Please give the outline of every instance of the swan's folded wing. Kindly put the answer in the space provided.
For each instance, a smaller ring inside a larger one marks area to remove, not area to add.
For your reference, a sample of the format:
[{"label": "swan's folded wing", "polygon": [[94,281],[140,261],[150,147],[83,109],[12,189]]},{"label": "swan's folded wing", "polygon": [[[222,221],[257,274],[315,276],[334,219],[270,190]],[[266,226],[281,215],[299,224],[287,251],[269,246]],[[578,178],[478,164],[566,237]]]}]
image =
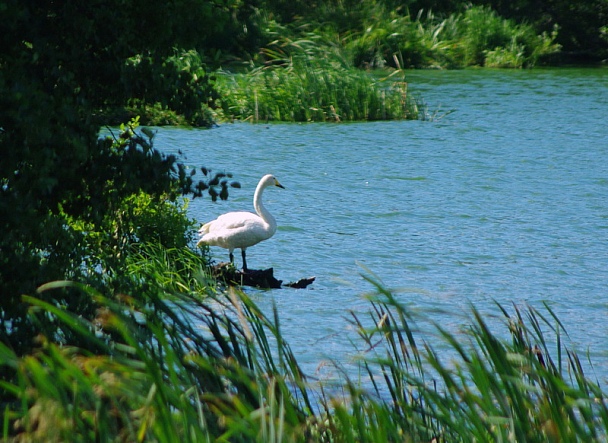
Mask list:
[{"label": "swan's folded wing", "polygon": [[207,229],[202,232],[211,232],[219,230],[232,230],[241,228],[253,222],[259,222],[260,217],[255,214],[248,212],[230,212],[232,213],[223,214],[215,220],[203,226],[202,229],[209,225]]}]

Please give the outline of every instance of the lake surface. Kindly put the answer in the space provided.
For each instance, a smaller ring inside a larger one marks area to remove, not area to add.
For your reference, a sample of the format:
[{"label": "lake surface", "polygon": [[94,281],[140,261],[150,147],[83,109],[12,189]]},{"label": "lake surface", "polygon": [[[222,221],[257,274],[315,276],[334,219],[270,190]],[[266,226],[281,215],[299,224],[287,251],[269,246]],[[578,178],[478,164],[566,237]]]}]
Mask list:
[{"label": "lake surface", "polygon": [[[407,74],[410,92],[424,99],[430,120],[347,124],[226,124],[213,130],[159,129],[156,146],[167,152],[184,151],[190,164],[233,173],[243,188],[232,190],[229,201],[213,203],[208,198],[191,201],[190,213],[202,223],[232,210],[252,210],[252,194],[261,175],[273,173],[287,189],[268,189],[264,195],[265,204],[278,220],[279,229],[273,238],[247,250],[250,268],[275,268],[275,276],[285,282],[316,275],[316,283],[304,290],[285,289],[269,291],[247,290],[267,312],[276,302],[285,336],[308,374],[315,374],[328,358],[346,363],[354,354],[347,311],[364,312],[369,306],[362,296],[373,288],[360,275],[372,271],[405,304],[449,328],[461,326],[471,303],[484,312],[498,314],[494,300],[511,309],[512,303],[540,308],[546,301],[564,323],[578,352],[590,351],[596,377],[606,382],[608,373],[608,69],[526,70],[413,71]],[[212,248],[212,256],[218,261],[227,261],[227,250]]]}]

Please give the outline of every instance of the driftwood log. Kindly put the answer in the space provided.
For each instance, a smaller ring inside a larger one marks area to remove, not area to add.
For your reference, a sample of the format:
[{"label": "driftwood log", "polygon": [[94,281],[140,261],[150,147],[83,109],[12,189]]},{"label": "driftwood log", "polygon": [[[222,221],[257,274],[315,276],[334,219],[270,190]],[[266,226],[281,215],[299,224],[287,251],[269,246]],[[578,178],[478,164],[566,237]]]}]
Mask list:
[{"label": "driftwood log", "polygon": [[245,272],[237,269],[230,263],[220,263],[211,267],[212,275],[218,280],[222,281],[229,285],[248,286],[265,289],[273,289],[285,287],[296,288],[304,288],[313,283],[316,277],[303,278],[295,282],[287,283],[283,285],[281,280],[274,278],[273,268],[259,270],[249,269]]}]

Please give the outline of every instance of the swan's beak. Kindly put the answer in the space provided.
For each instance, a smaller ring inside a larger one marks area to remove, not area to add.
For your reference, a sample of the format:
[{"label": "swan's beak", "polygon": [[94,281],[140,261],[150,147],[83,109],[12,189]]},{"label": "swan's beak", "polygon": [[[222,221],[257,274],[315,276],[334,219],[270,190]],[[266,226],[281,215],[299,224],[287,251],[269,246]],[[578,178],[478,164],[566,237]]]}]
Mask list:
[{"label": "swan's beak", "polygon": [[283,189],[285,189],[285,187],[279,183],[279,181],[275,179],[275,186],[279,187]]}]

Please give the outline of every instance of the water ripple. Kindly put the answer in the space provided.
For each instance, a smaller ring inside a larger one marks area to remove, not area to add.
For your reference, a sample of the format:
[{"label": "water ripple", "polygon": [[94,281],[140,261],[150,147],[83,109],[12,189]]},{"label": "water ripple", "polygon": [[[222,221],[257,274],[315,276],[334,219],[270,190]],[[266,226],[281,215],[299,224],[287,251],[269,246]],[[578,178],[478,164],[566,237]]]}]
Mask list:
[{"label": "water ripple", "polygon": [[[410,87],[423,95],[431,110],[446,106],[456,110],[440,122],[385,122],[360,124],[258,125],[242,124],[226,125],[210,131],[160,129],[157,143],[167,151],[183,150],[191,163],[235,173],[243,188],[232,192],[229,202],[212,203],[201,198],[191,202],[190,211],[201,222],[228,210],[251,210],[251,198],[258,178],[272,171],[288,189],[265,194],[266,203],[280,225],[275,237],[248,250],[250,267],[274,267],[278,278],[288,281],[314,275],[318,278],[309,290],[261,292],[258,302],[267,306],[276,301],[288,340],[313,372],[324,357],[348,356],[352,350],[346,317],[348,309],[363,310],[366,306],[360,295],[371,289],[360,276],[368,268],[378,274],[389,288],[410,288],[398,296],[417,309],[435,311],[433,316],[447,324],[458,323],[469,302],[495,313],[493,301],[539,305],[547,300],[566,325],[575,343],[583,347],[590,343],[607,353],[608,275],[607,207],[608,165],[608,127],[602,117],[608,115],[608,71],[543,70],[512,72],[497,71],[411,72]],[[225,259],[225,250],[212,251],[215,258]]]}]

